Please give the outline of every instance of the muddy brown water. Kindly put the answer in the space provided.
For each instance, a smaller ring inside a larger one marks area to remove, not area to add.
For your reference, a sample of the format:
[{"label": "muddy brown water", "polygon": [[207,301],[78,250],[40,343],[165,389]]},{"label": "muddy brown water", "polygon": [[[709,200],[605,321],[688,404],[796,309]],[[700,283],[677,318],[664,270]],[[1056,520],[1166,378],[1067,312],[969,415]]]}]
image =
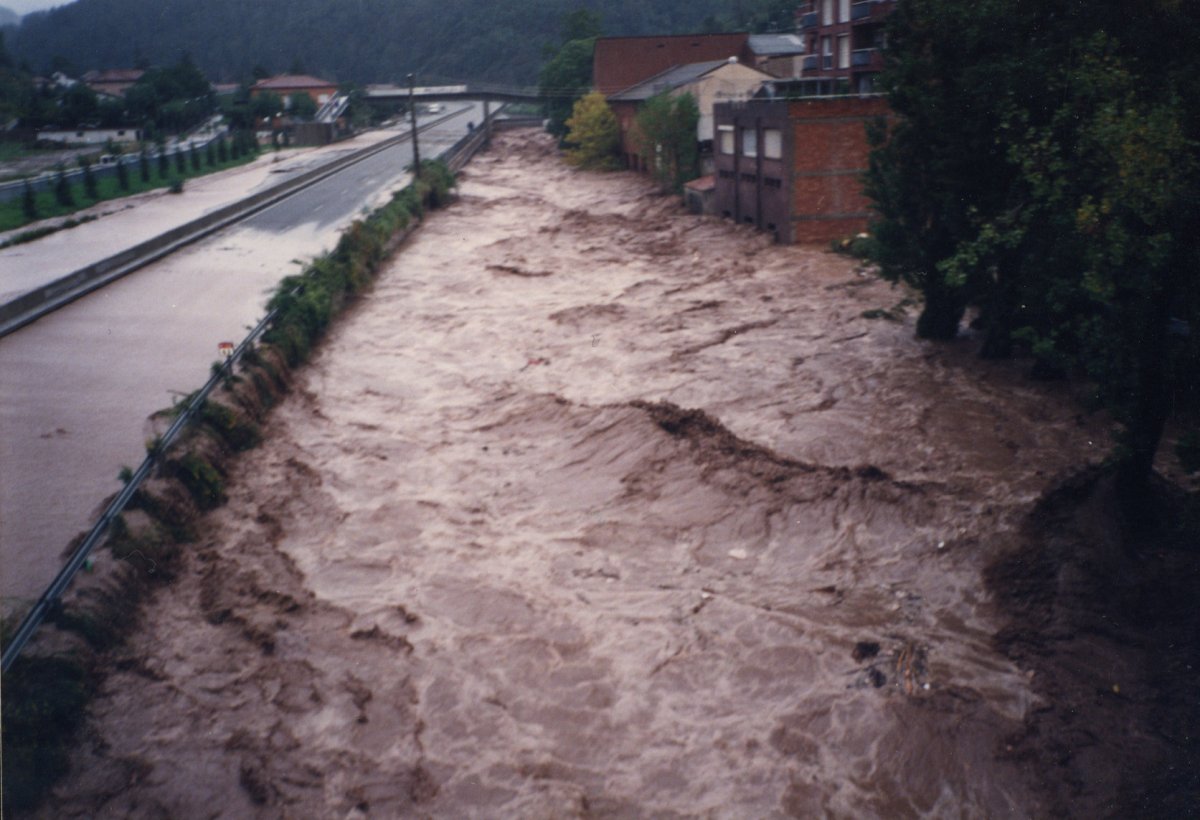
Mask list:
[{"label": "muddy brown water", "polygon": [[468,166],[457,205],[432,217],[328,340],[273,418],[269,441],[241,461],[226,506],[212,515],[183,575],[155,599],[119,670],[109,676],[71,774],[44,810],[45,816],[296,817],[774,817],[1037,816],[1046,810],[1004,745],[1039,702],[1028,675],[993,647],[1000,618],[980,579],[984,566],[1012,544],[1023,516],[1062,470],[1103,457],[1105,434],[1065,397],[1022,380],[1011,366],[969,364],[969,351],[915,341],[911,322],[862,318],[864,310],[894,308],[906,295],[823,250],[779,247],[743,227],[687,215],[639,176],[579,173],[561,164],[546,136],[515,131]]}]

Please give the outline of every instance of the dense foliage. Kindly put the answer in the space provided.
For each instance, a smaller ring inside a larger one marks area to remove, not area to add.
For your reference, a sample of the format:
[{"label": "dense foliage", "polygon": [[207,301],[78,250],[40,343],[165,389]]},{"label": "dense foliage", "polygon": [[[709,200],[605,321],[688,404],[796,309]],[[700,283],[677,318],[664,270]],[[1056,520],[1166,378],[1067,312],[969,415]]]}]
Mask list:
[{"label": "dense foliage", "polygon": [[1146,480],[1170,411],[1196,404],[1200,364],[1200,198],[1200,53],[1200,7],[1171,0],[1146,2],[1133,15],[1128,4],[1112,1],[1082,5],[1065,0],[905,0],[890,19],[888,66],[882,79],[898,120],[876,130],[867,190],[877,203],[879,260],[885,275],[920,287],[926,299],[917,333],[930,338],[953,337],[968,305],[978,306],[986,356],[1031,353],[1041,375],[1078,372],[1097,386],[1097,395],[1125,425],[1117,455],[1119,484],[1130,514],[1145,515]]},{"label": "dense foliage", "polygon": [[211,84],[187,54],[170,66],[148,68],[136,84],[127,91],[124,98],[126,117],[129,122],[172,133],[178,132],[199,124],[216,109]]},{"label": "dense foliage", "polygon": [[694,95],[687,93],[673,96],[666,92],[648,99],[639,110],[636,119],[637,142],[640,156],[665,190],[680,192],[684,183],[697,177],[699,159],[696,135],[700,113]]},{"label": "dense foliage", "polygon": [[300,64],[310,73],[340,82],[401,82],[409,71],[427,80],[474,80],[526,84],[535,82],[546,45],[559,45],[563,16],[584,6],[604,20],[605,35],[684,33],[707,27],[721,29],[780,19],[779,0],[662,0],[650,3],[627,0],[510,0],[502,3],[480,0],[257,0],[251,3],[241,0],[81,0],[50,11],[27,16],[19,29],[10,30],[10,48],[37,71],[45,71],[57,55],[69,57],[77,69],[127,67],[138,63],[167,64],[190,52],[202,70],[214,80],[236,82],[248,78],[256,65],[278,74]]},{"label": "dense foliage", "polygon": [[620,141],[619,126],[615,115],[609,106],[603,94],[592,91],[575,103],[572,115],[566,122],[569,131],[566,138],[567,147],[566,159],[573,164],[586,169],[607,170],[619,167],[619,153]]}]

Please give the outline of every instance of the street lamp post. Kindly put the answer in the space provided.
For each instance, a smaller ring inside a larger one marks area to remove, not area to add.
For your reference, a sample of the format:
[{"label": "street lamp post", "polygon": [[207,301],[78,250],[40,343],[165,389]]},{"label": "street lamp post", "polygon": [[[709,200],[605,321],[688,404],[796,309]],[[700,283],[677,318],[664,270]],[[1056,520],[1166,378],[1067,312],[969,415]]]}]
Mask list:
[{"label": "street lamp post", "polygon": [[409,84],[409,100],[411,124],[411,133],[413,152],[413,166],[414,180],[419,179],[420,167],[420,158],[418,140],[417,118],[414,99],[415,87],[415,79],[414,74],[410,73],[407,76]]}]

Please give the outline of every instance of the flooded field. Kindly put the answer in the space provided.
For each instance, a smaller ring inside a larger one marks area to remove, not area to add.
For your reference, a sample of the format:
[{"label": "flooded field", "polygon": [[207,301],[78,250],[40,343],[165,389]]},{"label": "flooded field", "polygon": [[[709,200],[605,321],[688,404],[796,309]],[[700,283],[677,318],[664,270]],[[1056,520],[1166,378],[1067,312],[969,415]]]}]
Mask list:
[{"label": "flooded field", "polygon": [[[1066,396],[1023,380],[1015,364],[977,365],[967,343],[939,347],[916,341],[902,293],[826,251],[782,247],[731,223],[689,216],[640,176],[583,174],[562,165],[545,135],[513,131],[466,168],[457,205],[431,216],[371,292],[338,326],[273,418],[268,442],[242,459],[226,507],[214,513],[181,578],[159,594],[97,705],[73,771],[44,810],[47,816],[227,817],[1010,817],[1054,814],[1017,739],[1032,711],[1048,707],[1031,674],[995,647],[1004,618],[983,584],[984,568],[1017,545],[1033,505],[1068,469],[1102,460],[1109,442],[1100,420],[1084,418]],[[1081,789],[1080,816],[1102,809],[1121,785],[1118,778]],[[863,318],[864,311],[893,309],[900,321]]]}]

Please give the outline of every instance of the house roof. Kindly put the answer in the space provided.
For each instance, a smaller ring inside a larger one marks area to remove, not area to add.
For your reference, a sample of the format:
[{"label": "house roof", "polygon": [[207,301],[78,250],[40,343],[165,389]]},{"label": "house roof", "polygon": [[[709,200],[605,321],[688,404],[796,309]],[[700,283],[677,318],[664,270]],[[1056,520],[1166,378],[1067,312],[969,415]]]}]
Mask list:
[{"label": "house roof", "polygon": [[747,48],[749,35],[745,32],[728,34],[700,34],[667,36],[603,37],[596,40],[593,55],[593,83],[598,91],[607,96],[627,89],[675,66],[713,60],[723,61],[735,56],[748,63],[752,55]]},{"label": "house roof", "polygon": [[279,76],[263,79],[253,85],[253,90],[296,90],[312,88],[336,88],[338,84],[308,75],[279,75]]},{"label": "house roof", "polygon": [[658,94],[676,89],[688,84],[729,63],[726,59],[674,66],[646,80],[620,92],[609,96],[609,101],[628,102],[644,101]]},{"label": "house roof", "polygon": [[805,47],[804,40],[797,35],[785,33],[781,34],[749,34],[749,48],[756,56],[765,57],[778,57],[799,55],[805,53]]},{"label": "house roof", "polygon": [[136,83],[146,73],[140,69],[108,69],[106,70],[90,70],[80,78],[87,83]]}]

